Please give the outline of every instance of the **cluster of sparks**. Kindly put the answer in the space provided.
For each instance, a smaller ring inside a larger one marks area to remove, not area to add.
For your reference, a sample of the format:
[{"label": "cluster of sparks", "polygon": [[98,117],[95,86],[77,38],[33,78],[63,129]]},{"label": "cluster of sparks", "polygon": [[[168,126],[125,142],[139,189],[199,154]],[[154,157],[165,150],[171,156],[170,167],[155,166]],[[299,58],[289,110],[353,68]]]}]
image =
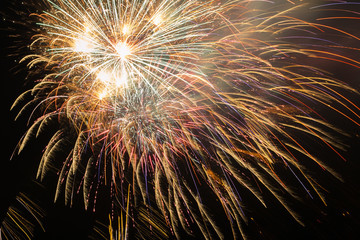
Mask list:
[{"label": "cluster of sparks", "polygon": [[[243,208],[240,189],[250,192],[266,207],[266,203],[261,193],[262,188],[271,193],[297,221],[302,222],[283,199],[286,194],[297,198],[295,193],[277,173],[273,165],[279,163],[287,167],[311,197],[316,196],[326,203],[316,182],[306,171],[297,156],[303,155],[336,177],[341,178],[312,154],[295,135],[299,132],[323,143],[342,159],[339,151],[343,146],[334,140],[328,132],[342,132],[329,124],[313,108],[312,104],[326,106],[358,125],[357,106],[345,98],[337,89],[354,90],[309,65],[299,64],[296,59],[326,58],[358,66],[359,62],[324,49],[324,41],[313,37],[317,44],[298,47],[286,38],[288,32],[315,35],[328,30],[350,37],[357,37],[337,29],[290,16],[308,5],[286,2],[276,10],[260,11],[263,1],[213,0],[46,0],[49,9],[40,14],[33,14],[38,20],[39,34],[34,36],[30,47],[35,53],[24,58],[30,69],[42,67],[48,73],[33,88],[19,97],[15,106],[27,95],[35,96],[19,113],[32,106],[43,114],[36,119],[20,143],[20,151],[32,137],[44,131],[50,122],[67,122],[51,138],[45,150],[37,174],[42,180],[54,163],[56,153],[68,150],[68,155],[60,171],[57,195],[65,189],[65,199],[69,204],[78,190],[82,188],[86,207],[99,181],[111,185],[119,205],[129,218],[134,218],[127,209],[141,203],[146,206],[156,205],[172,233],[177,237],[179,227],[191,234],[194,224],[207,239],[215,235],[222,238],[223,234],[203,201],[199,188],[207,188],[220,203],[228,219],[234,236],[245,236],[244,227],[248,220]],[[331,108],[330,102],[341,104],[346,111]],[[69,128],[75,129],[76,137],[70,136]]]}]

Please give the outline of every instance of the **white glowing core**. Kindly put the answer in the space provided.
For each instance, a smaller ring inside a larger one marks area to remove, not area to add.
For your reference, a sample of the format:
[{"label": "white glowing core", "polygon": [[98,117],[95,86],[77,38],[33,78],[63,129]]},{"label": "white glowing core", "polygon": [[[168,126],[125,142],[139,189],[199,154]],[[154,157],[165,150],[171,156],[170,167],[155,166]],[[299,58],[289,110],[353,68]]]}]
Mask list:
[{"label": "white glowing core", "polygon": [[98,97],[101,101],[105,96],[106,98],[107,93],[107,92],[108,91],[104,90],[98,94]]},{"label": "white glowing core", "polygon": [[103,71],[102,71],[98,73],[97,78],[104,83],[109,83],[111,81],[112,77],[110,73]]},{"label": "white glowing core", "polygon": [[85,39],[77,39],[75,42],[74,46],[74,50],[77,52],[82,52],[87,53],[92,51],[92,48],[90,42]]},{"label": "white glowing core", "polygon": [[131,50],[127,43],[125,42],[120,42],[116,45],[115,49],[116,51],[119,55],[122,60],[125,60],[127,56],[131,54]]},{"label": "white glowing core", "polygon": [[159,14],[157,14],[152,20],[153,23],[157,26],[159,26],[163,21],[163,19],[161,15]]}]

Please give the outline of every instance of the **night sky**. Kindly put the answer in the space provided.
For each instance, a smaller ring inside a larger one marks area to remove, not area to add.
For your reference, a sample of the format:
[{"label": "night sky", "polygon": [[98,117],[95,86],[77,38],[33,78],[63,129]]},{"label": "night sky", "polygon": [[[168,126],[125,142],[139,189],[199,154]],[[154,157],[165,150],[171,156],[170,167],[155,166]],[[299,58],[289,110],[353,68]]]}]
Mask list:
[{"label": "night sky", "polygon": [[[10,159],[19,140],[28,128],[26,116],[14,122],[17,111],[10,112],[10,107],[19,94],[31,87],[31,83],[26,83],[26,69],[18,66],[19,57],[11,53],[18,51],[18,45],[13,39],[8,37],[13,26],[8,20],[12,17],[16,17],[9,9],[8,1],[1,0],[0,10],[6,17],[1,18],[0,35],[1,42],[0,53],[1,104],[2,128],[1,134],[2,135],[0,169],[0,220],[4,218],[10,205],[16,204],[15,197],[21,192],[26,194],[46,212],[43,221],[45,232],[35,223],[34,239],[87,239],[91,236],[97,236],[92,226],[98,226],[106,233],[107,228],[100,225],[96,220],[107,223],[109,198],[105,197],[98,203],[95,214],[91,209],[85,211],[82,197],[78,197],[72,207],[64,206],[64,197],[60,198],[58,202],[53,203],[56,183],[56,176],[49,177],[41,184],[35,182],[36,171],[44,148],[48,139],[44,136],[31,142],[24,152]],[[324,187],[328,191],[325,195],[329,206],[324,206],[319,202],[310,200],[306,194],[302,195],[305,203],[291,202],[306,224],[305,228],[298,224],[280,205],[271,195],[267,196],[268,210],[263,207],[251,196],[245,196],[248,200],[250,214],[255,218],[256,222],[250,221],[248,227],[250,239],[360,239],[360,128],[338,116],[329,114],[326,119],[330,122],[350,133],[350,137],[339,139],[348,145],[347,151],[341,153],[348,161],[344,162],[319,144],[314,143],[311,147],[317,149],[322,158],[332,163],[332,165],[344,179],[344,184],[330,175],[319,174],[323,181],[327,183]],[[360,90],[360,69],[353,68],[343,64],[320,60],[314,64],[333,73],[335,77]],[[346,29],[357,29],[360,37],[360,21],[357,22],[358,26],[339,21],[337,25]],[[349,98],[360,106],[360,97],[349,94]],[[351,41],[347,44],[360,48],[360,42]],[[360,51],[354,52],[354,57],[360,60]],[[106,196],[107,189],[103,189],[103,196]],[[208,205],[212,206],[210,198]],[[313,168],[315,172],[321,170]],[[360,7],[356,7],[359,12]],[[20,32],[25,30],[20,28]]]}]

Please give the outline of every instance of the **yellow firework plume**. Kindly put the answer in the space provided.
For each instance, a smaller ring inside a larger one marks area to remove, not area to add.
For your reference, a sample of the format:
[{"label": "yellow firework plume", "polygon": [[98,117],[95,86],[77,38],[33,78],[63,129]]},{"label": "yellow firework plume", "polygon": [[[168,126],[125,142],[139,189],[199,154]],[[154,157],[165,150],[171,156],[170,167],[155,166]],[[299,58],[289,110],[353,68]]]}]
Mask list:
[{"label": "yellow firework plume", "polygon": [[[360,62],[337,52],[348,48],[324,38],[326,31],[359,41],[354,35],[303,16],[305,11],[326,9],[327,5],[315,7],[305,1],[270,4],[265,1],[217,0],[47,0],[48,9],[34,15],[38,20],[39,30],[30,47],[34,54],[22,58],[30,69],[42,68],[45,75],[33,88],[20,96],[15,105],[30,93],[34,97],[19,113],[32,106],[43,113],[28,130],[20,144],[21,151],[30,138],[45,131],[51,122],[61,122],[59,130],[52,136],[43,154],[37,176],[42,179],[55,163],[57,153],[67,151],[68,156],[61,168],[56,197],[65,189],[65,201],[70,204],[78,189],[83,189],[85,205],[89,207],[100,183],[111,184],[112,193],[126,218],[136,222],[136,214],[130,216],[129,208],[156,205],[172,235],[180,238],[179,228],[191,234],[196,227],[207,240],[214,236],[224,238],[223,232],[207,205],[201,191],[209,191],[222,207],[234,236],[246,236],[243,225],[248,222],[241,191],[251,192],[262,205],[267,206],[261,190],[268,191],[300,224],[304,224],[288,204],[285,197],[299,198],[297,193],[278,172],[277,163],[287,169],[310,196],[320,199],[326,204],[320,186],[306,170],[301,159],[307,158],[337,178],[342,178],[311,151],[298,135],[320,142],[341,159],[340,151],[344,146],[333,138],[331,133],[342,132],[330,124],[315,110],[317,106],[323,106],[358,125],[359,108],[345,97],[346,93],[355,90],[313,66],[316,59],[326,59],[359,67]],[[154,224],[154,228],[161,230],[161,224]],[[333,104],[341,106],[338,110]]]}]

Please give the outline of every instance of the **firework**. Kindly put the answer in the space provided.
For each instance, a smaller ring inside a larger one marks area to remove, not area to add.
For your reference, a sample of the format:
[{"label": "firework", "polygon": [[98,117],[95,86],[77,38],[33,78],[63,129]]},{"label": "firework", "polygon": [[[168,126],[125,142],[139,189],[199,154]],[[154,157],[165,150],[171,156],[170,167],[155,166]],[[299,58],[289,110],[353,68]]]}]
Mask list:
[{"label": "firework", "polygon": [[[342,178],[311,152],[297,136],[301,134],[322,143],[341,159],[340,150],[345,147],[330,135],[341,131],[330,124],[314,109],[318,106],[327,107],[358,125],[358,107],[344,96],[344,92],[355,92],[352,88],[332,78],[311,64],[312,59],[329,59],[358,67],[359,62],[336,52],[344,46],[314,37],[328,31],[358,40],[356,36],[336,28],[302,18],[297,18],[298,13],[312,8],[310,4],[285,2],[274,9],[266,7],[266,2],[241,1],[159,0],[88,0],[47,0],[47,10],[31,15],[37,19],[39,30],[30,47],[34,53],[23,58],[30,69],[41,68],[43,75],[34,87],[19,97],[14,106],[28,95],[34,96],[18,114],[31,107],[42,115],[34,121],[18,146],[20,152],[29,140],[47,130],[51,122],[58,122],[60,127],[50,139],[39,165],[38,176],[41,179],[58,164],[56,159],[59,152],[67,151],[64,163],[60,168],[56,199],[64,190],[66,203],[71,204],[75,194],[82,188],[86,208],[99,197],[96,193],[101,184],[111,185],[111,195],[116,201],[120,212],[136,222],[137,215],[127,209],[142,205],[150,209],[155,205],[171,233],[180,239],[179,228],[191,235],[196,227],[207,240],[213,235],[223,239],[223,234],[202,196],[201,191],[209,191],[222,207],[234,236],[245,236],[244,225],[249,221],[245,211],[240,189],[252,193],[261,204],[266,205],[261,189],[265,189],[302,225],[301,220],[284,199],[289,196],[298,199],[297,194],[277,172],[275,165],[284,165],[309,195],[325,201],[317,181],[308,173],[299,159],[306,157],[338,179]],[[155,223],[149,220],[148,223],[161,231],[163,223]],[[296,40],[309,41],[313,44],[296,44]],[[333,103],[341,105],[341,109],[332,106]],[[146,215],[146,209],[138,215]]]},{"label": "firework", "polygon": [[36,225],[40,226],[44,230],[42,223],[41,223],[43,219],[45,214],[43,209],[42,209],[35,203],[25,194],[20,192],[16,197],[16,202],[8,208],[6,215],[1,223],[0,228],[0,236],[7,240],[8,239],[29,239],[33,238]]}]

